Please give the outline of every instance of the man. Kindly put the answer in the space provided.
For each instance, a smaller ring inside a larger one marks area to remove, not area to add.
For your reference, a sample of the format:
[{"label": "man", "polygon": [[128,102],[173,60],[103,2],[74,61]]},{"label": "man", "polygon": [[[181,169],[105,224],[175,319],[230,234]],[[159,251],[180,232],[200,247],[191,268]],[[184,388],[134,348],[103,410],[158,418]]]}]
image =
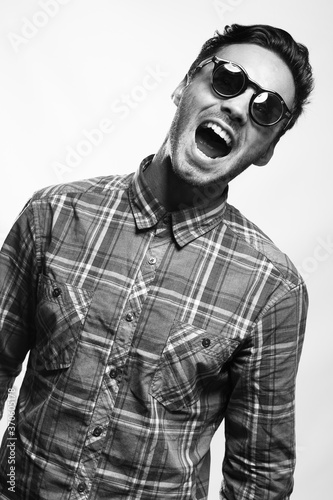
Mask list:
[{"label": "man", "polygon": [[1,456],[1,498],[64,500],[83,499],[206,499],[208,488],[210,439],[224,418],[226,443],[221,498],[231,500],[288,499],[292,491],[295,456],[294,421],[295,378],[303,340],[307,303],[305,284],[287,257],[256,227],[226,201],[229,182],[252,164],[265,165],[270,159],[281,136],[296,122],[311,91],[312,79],[307,49],[281,30],[263,25],[247,26],[232,25],[208,41],[173,95],[177,109],[168,135],[158,152],[144,160],[136,174],[94,179],[45,189],[34,195],[21,214],[5,242],[1,255],[1,394],[4,402],[26,355],[30,351],[28,364],[17,407],[15,440],[9,442],[15,449],[15,491],[11,488],[8,440],[14,436],[5,434]]}]

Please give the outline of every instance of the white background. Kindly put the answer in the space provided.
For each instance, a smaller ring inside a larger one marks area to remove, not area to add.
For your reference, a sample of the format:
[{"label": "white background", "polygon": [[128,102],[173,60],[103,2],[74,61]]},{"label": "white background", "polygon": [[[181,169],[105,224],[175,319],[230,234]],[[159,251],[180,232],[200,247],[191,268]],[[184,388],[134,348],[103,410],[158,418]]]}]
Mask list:
[{"label": "white background", "polygon": [[[310,306],[306,339],[298,377],[297,404],[297,445],[298,455],[293,500],[331,499],[332,451],[333,447],[332,426],[332,292],[333,248],[332,205],[332,48],[330,0],[282,0],[271,2],[261,0],[55,0],[58,7],[47,15],[41,5],[47,0],[0,0],[0,169],[0,237],[1,243],[18,213],[34,191],[47,185],[99,175],[134,171],[143,157],[156,151],[165,136],[174,112],[170,94],[181,79],[203,43],[217,29],[234,22],[243,24],[264,23],[282,27],[308,46],[316,79],[316,88],[311,104],[297,126],[282,139],[271,162],[264,168],[252,167],[231,184],[229,201],[263,229],[292,259],[306,278],[310,297]],[[223,449],[223,429],[214,437],[210,500],[217,499]],[[113,130],[95,136],[95,145],[89,145],[85,134],[101,126],[101,122]],[[6,423],[6,410],[1,425],[1,435]]]}]

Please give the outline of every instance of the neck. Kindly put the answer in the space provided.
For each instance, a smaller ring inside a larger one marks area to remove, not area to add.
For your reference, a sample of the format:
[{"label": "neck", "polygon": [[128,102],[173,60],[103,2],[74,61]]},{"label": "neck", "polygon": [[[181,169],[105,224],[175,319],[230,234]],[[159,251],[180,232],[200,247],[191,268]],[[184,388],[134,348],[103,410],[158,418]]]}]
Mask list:
[{"label": "neck", "polygon": [[221,196],[226,186],[220,187],[216,184],[213,186],[195,186],[186,182],[175,173],[172,164],[170,156],[167,151],[166,140],[158,152],[157,152],[148,168],[144,173],[145,179],[153,194],[166,209],[168,211],[175,211],[187,208],[199,207],[202,208],[206,206],[214,205]]}]

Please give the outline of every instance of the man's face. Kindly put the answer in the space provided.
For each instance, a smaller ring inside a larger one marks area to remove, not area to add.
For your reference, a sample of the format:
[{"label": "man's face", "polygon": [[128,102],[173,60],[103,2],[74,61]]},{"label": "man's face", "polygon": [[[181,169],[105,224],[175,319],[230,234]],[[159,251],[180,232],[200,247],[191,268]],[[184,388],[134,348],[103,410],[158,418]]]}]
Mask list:
[{"label": "man's face", "polygon": [[[190,185],[203,186],[218,182],[222,187],[252,164],[263,165],[267,163],[273,154],[275,143],[281,130],[285,126],[286,118],[274,126],[266,127],[256,124],[251,118],[249,112],[249,102],[255,90],[250,86],[240,95],[227,99],[219,97],[211,87],[211,76],[214,65],[213,61],[199,70],[188,84],[184,80],[177,88],[174,95],[178,107],[170,131],[169,152],[174,172]],[[247,72],[250,79],[256,82],[262,87],[279,93],[289,108],[292,109],[295,92],[293,77],[288,67],[275,53],[254,44],[237,44],[224,47],[215,54],[219,57],[240,64]],[[229,147],[214,136],[214,129],[229,143]],[[203,126],[209,124],[209,134],[202,134]]]}]

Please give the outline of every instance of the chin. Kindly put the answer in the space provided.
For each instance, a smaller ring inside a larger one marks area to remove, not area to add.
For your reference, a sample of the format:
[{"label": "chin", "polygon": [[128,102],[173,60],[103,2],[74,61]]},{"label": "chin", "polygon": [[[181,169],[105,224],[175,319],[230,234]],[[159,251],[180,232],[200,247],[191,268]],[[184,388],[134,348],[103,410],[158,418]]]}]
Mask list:
[{"label": "chin", "polygon": [[225,184],[224,180],[224,176],[222,177],[215,177],[206,172],[198,171],[194,166],[189,166],[186,168],[183,167],[173,168],[174,174],[183,182],[190,186],[200,188],[204,188],[208,186],[219,184]]}]

